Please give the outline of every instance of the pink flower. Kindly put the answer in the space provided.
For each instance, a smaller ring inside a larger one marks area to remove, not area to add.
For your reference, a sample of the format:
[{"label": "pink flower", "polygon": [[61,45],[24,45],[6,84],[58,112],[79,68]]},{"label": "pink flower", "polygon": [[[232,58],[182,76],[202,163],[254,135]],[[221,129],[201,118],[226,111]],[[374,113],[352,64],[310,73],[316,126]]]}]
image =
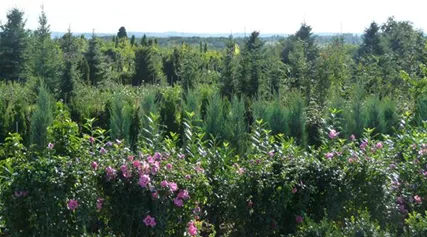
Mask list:
[{"label": "pink flower", "polygon": [[109,165],[106,169],[107,178],[110,179],[114,179],[116,176],[116,170],[112,168],[111,168]]},{"label": "pink flower", "polygon": [[101,147],[100,150],[100,154],[102,154],[102,155],[107,153],[106,149],[103,147]]},{"label": "pink flower", "polygon": [[181,154],[178,156],[180,159],[184,159],[185,158],[185,154]]},{"label": "pink flower", "polygon": [[129,155],[128,157],[128,161],[131,162],[133,162],[135,156]]},{"label": "pink flower", "polygon": [[273,157],[275,153],[273,152],[275,151],[269,151],[268,154],[270,157]]},{"label": "pink flower", "polygon": [[155,152],[154,157],[155,160],[159,161],[162,157],[162,156],[159,152]]},{"label": "pink flower", "polygon": [[102,209],[103,204],[104,200],[105,199],[99,198],[98,197],[96,204],[96,206],[98,210]]},{"label": "pink flower", "polygon": [[253,203],[250,199],[247,204],[249,208],[252,208],[253,207]]},{"label": "pink flower", "polygon": [[143,221],[147,227],[148,226],[152,227],[156,226],[156,222],[154,217],[152,217],[149,215],[147,215],[144,219]]},{"label": "pink flower", "polygon": [[356,139],[355,135],[352,134],[349,139],[352,141],[355,141]]},{"label": "pink flower", "polygon": [[151,180],[149,176],[144,174],[145,175],[143,175],[139,178],[139,182],[138,183],[140,186],[146,188],[150,181]]},{"label": "pink flower", "polygon": [[191,178],[191,175],[187,174],[186,176],[185,174],[185,178],[188,180],[192,179]]},{"label": "pink flower", "polygon": [[121,141],[117,139],[116,138],[116,143],[119,145],[123,142]]},{"label": "pink flower", "polygon": [[194,223],[194,221],[193,223],[192,221],[188,223],[187,226],[187,230],[190,236],[194,236],[197,235],[197,228]]},{"label": "pink flower", "polygon": [[166,165],[166,169],[171,170],[173,166],[171,166],[173,165],[169,163]]},{"label": "pink flower", "polygon": [[349,163],[353,163],[354,161],[354,159],[350,157],[348,160]]},{"label": "pink flower", "polygon": [[379,149],[383,148],[383,144],[380,142],[379,142],[376,144],[376,148]]},{"label": "pink flower", "polygon": [[168,182],[166,180],[162,180],[164,181],[161,181],[160,185],[162,185],[160,186],[164,188],[168,186]]},{"label": "pink flower", "polygon": [[105,145],[109,147],[113,146],[113,143],[109,141],[109,143],[108,141]]},{"label": "pink flower", "polygon": [[422,198],[420,196],[416,195],[415,197],[414,195],[414,201],[415,199],[416,203],[421,204],[422,202]]},{"label": "pink flower", "polygon": [[133,165],[136,169],[140,169],[138,168],[142,165],[141,164],[139,160],[135,160],[134,162],[133,160]]},{"label": "pink flower", "polygon": [[329,159],[333,158],[334,154],[333,152],[329,152],[325,154],[325,156],[328,160]]},{"label": "pink flower", "polygon": [[128,167],[126,165],[122,165],[121,168],[121,172],[122,170],[123,177],[127,178],[131,178],[132,176],[131,172],[128,171]]},{"label": "pink flower", "polygon": [[71,199],[70,201],[69,199],[68,205],[67,203],[68,209],[69,209],[73,211],[73,210],[77,209],[78,205],[78,201],[73,199]]},{"label": "pink flower", "polygon": [[302,216],[297,216],[296,218],[296,222],[299,224],[303,222],[303,220],[304,220]]},{"label": "pink flower", "polygon": [[180,190],[180,191],[177,196],[178,198],[182,198],[180,199],[186,200],[190,198],[188,191],[184,189],[185,190]]},{"label": "pink flower", "polygon": [[174,182],[170,182],[169,181],[168,186],[171,192],[175,192],[178,188],[177,184]]},{"label": "pink flower", "polygon": [[15,198],[16,196],[17,198],[22,196],[23,194],[23,192],[21,191],[15,191],[14,194]]},{"label": "pink flower", "polygon": [[183,200],[181,198],[177,197],[174,199],[174,204],[179,207],[182,207],[183,205]]},{"label": "pink flower", "polygon": [[94,137],[90,137],[89,140],[90,143],[94,143],[95,142],[95,138]]},{"label": "pink flower", "polygon": [[91,164],[92,169],[97,170],[98,165],[96,161],[93,161]]},{"label": "pink flower", "polygon": [[364,150],[365,150],[368,144],[368,140],[367,142],[366,140],[362,142],[360,146],[361,149]]},{"label": "pink flower", "polygon": [[295,186],[292,190],[292,193],[296,194],[295,193],[297,192],[297,188]]},{"label": "pink flower", "polygon": [[158,199],[159,197],[159,195],[157,191],[155,191],[151,193],[152,198],[154,199]]},{"label": "pink flower", "polygon": [[193,214],[197,214],[196,215],[200,213],[201,212],[201,208],[198,206],[196,206],[193,210]]},{"label": "pink flower", "polygon": [[155,162],[154,164],[153,162],[151,169],[151,173],[152,175],[156,175],[158,172],[160,168],[159,162]]},{"label": "pink flower", "polygon": [[54,144],[50,143],[49,143],[47,147],[48,149],[52,150],[54,148]]},{"label": "pink flower", "polygon": [[330,131],[328,135],[330,139],[333,139],[337,137],[340,133],[338,132],[334,129],[330,130]]},{"label": "pink flower", "polygon": [[155,161],[152,156],[148,156],[147,158],[147,162],[150,164],[154,163]]}]

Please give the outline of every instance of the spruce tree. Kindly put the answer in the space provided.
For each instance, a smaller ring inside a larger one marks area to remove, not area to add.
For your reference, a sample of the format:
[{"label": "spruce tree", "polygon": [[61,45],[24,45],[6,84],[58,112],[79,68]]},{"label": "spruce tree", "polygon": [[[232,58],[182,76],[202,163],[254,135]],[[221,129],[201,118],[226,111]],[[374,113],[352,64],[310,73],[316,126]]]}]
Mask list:
[{"label": "spruce tree", "polygon": [[130,42],[131,46],[134,46],[136,42],[135,41],[135,35],[132,35],[131,38]]},{"label": "spruce tree", "polygon": [[367,55],[374,55],[378,56],[383,55],[384,51],[381,44],[381,38],[380,27],[374,22],[372,22],[369,28],[365,29],[365,31],[362,37],[363,38],[363,42],[358,51],[358,53],[359,57]]},{"label": "spruce tree", "polygon": [[220,80],[220,89],[222,96],[227,96],[230,100],[232,95],[236,90],[237,83],[238,77],[238,65],[237,56],[235,48],[236,47],[236,43],[232,36],[230,35],[229,39],[226,44],[226,47],[224,61],[224,65]]},{"label": "spruce tree", "polygon": [[24,12],[23,12],[15,8],[8,12],[7,16],[7,20],[6,24],[0,26],[0,80],[15,81],[25,79],[25,72],[26,66],[28,62],[28,56],[27,52],[28,46],[28,33],[25,27]]},{"label": "spruce tree", "polygon": [[145,33],[141,39],[141,46],[148,46],[148,44],[146,35]]},{"label": "spruce tree", "polygon": [[[91,40],[89,40],[89,46],[88,51],[87,51],[85,56],[89,67],[89,77],[92,85],[98,85],[103,81],[107,79],[108,75],[108,70],[106,61],[105,56],[102,52],[101,49],[102,42],[94,35],[93,35]],[[83,67],[85,63],[83,61]]]},{"label": "spruce tree", "polygon": [[39,90],[36,108],[31,118],[31,123],[30,140],[31,144],[35,144],[37,149],[41,150],[45,148],[48,144],[47,137],[47,127],[51,125],[53,120],[53,110],[52,99],[42,80]]}]

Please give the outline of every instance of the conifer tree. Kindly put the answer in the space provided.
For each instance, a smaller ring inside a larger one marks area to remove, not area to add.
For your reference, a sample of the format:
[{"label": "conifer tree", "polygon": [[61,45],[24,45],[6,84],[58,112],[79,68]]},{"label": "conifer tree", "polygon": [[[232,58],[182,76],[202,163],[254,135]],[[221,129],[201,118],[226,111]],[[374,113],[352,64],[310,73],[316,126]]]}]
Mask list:
[{"label": "conifer tree", "polygon": [[30,140],[31,144],[35,144],[38,150],[44,149],[48,145],[47,136],[47,127],[50,126],[53,120],[53,116],[52,99],[42,80],[39,91],[36,108],[31,118],[31,123]]},{"label": "conifer tree", "polygon": [[[91,82],[92,85],[98,85],[103,81],[107,79],[108,75],[108,70],[106,61],[105,56],[102,52],[101,49],[101,45],[102,43],[94,34],[91,39],[90,41],[89,39],[89,47],[87,52],[86,53],[86,59],[88,64],[89,72],[89,78]],[[84,62],[83,65],[84,67]]]},{"label": "conifer tree", "polygon": [[123,27],[120,27],[118,32],[117,34],[117,38],[120,39],[127,38],[127,35],[126,28],[122,26]]},{"label": "conifer tree", "polygon": [[26,66],[28,62],[28,56],[27,52],[28,46],[28,33],[25,27],[24,13],[16,8],[14,8],[8,12],[7,16],[7,20],[5,24],[0,26],[0,80],[15,81],[25,79],[25,72]]}]

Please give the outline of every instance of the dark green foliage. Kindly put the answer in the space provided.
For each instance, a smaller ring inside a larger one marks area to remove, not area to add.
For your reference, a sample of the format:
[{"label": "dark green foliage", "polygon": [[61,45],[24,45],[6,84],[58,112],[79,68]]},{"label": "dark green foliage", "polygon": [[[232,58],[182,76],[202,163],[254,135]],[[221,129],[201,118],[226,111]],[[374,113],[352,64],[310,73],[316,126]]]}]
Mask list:
[{"label": "dark green foliage", "polygon": [[238,59],[238,55],[236,52],[236,48],[238,46],[231,35],[228,42],[227,42],[224,61],[224,65],[220,80],[220,88],[222,96],[224,96],[230,99],[232,97],[233,93],[238,92],[238,79],[239,77],[238,72],[239,68]]},{"label": "dark green foliage", "polygon": [[270,102],[265,113],[264,118],[266,118],[262,120],[266,121],[271,131],[272,136],[273,135],[282,134],[286,136],[290,136],[289,129],[289,124],[287,120],[289,117],[289,109],[285,107],[279,96],[276,96],[274,100],[274,101]]},{"label": "dark green foliage", "polygon": [[226,140],[230,142],[236,149],[239,152],[243,152],[246,148],[246,142],[248,134],[248,125],[245,114],[246,112],[244,101],[236,96],[234,96],[231,101],[231,106],[228,113],[226,118],[224,131]]},{"label": "dark green foliage", "polygon": [[292,93],[288,99],[288,103],[289,112],[287,120],[289,131],[288,136],[295,138],[299,145],[304,146],[306,141],[305,133],[306,121],[305,110],[305,106],[304,99],[297,93]]},{"label": "dark green foliage", "polygon": [[142,47],[138,48],[135,52],[135,73],[132,84],[135,86],[138,86],[146,83],[149,84],[161,84],[164,82],[164,78],[163,74],[161,70],[162,64],[161,59],[158,48],[154,46],[150,46],[148,47]]},{"label": "dark green foliage", "polygon": [[24,13],[16,8],[14,8],[7,13],[7,22],[3,25],[0,26],[1,31],[0,34],[0,80],[13,81],[23,81],[27,78],[25,76],[26,72],[25,70],[28,62],[28,56],[27,52],[28,42],[28,33],[25,27]]},{"label": "dark green foliage", "polygon": [[181,90],[177,87],[170,88],[165,88],[160,92],[161,96],[159,100],[160,112],[160,123],[165,127],[166,131],[170,132],[179,133],[180,128],[179,123],[180,125],[179,115],[180,110],[179,106],[181,99]]},{"label": "dark green foliage", "polygon": [[371,96],[366,99],[364,107],[365,109],[364,113],[365,115],[365,122],[364,127],[374,129],[374,134],[378,134],[382,132],[383,125],[384,119],[383,121],[382,113],[380,105],[381,102],[377,96]]},{"label": "dark green foliage", "polygon": [[47,135],[47,128],[52,124],[53,120],[53,109],[52,98],[44,84],[42,83],[39,89],[38,97],[36,106],[35,110],[32,115],[31,121],[30,138],[30,142],[35,145],[37,149],[41,150],[45,148],[48,144]]},{"label": "dark green foliage", "polygon": [[117,37],[118,39],[127,38],[127,35],[126,28],[122,26],[121,28],[120,26],[118,33],[117,32]]},{"label": "dark green foliage", "polygon": [[217,93],[210,97],[207,103],[206,112],[206,116],[205,121],[204,128],[207,134],[209,134],[215,138],[221,140],[225,139],[224,133],[225,127],[224,128],[225,123],[224,104],[221,96]]},{"label": "dark green foliage", "polygon": [[136,38],[135,40],[135,35],[132,35],[130,41],[131,46],[134,46],[136,42],[135,43]]},{"label": "dark green foliage", "polygon": [[[89,74],[90,84],[96,86],[100,85],[104,81],[108,80],[108,70],[105,55],[101,52],[102,41],[94,35],[89,41],[89,47],[86,53],[85,57],[87,61]],[[82,67],[83,72],[87,71],[84,61]]]},{"label": "dark green foliage", "polygon": [[127,100],[125,92],[119,91],[112,95],[110,107],[110,135],[112,139],[120,139],[118,140],[124,139],[127,144],[131,145],[130,134],[130,128],[133,120],[134,112],[132,107]]},{"label": "dark green foliage", "polygon": [[374,55],[378,56],[383,54],[384,52],[383,47],[381,43],[380,27],[374,22],[372,22],[369,27],[370,28],[367,28],[362,36],[363,40],[363,42],[359,49],[358,48],[358,53],[359,57],[362,57],[366,55]]}]

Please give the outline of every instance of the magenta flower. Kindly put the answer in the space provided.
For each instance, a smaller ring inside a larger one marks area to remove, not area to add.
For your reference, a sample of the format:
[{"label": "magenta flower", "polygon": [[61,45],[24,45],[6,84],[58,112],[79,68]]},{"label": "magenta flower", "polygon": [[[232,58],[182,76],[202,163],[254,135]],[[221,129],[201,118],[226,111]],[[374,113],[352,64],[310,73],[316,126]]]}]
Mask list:
[{"label": "magenta flower", "polygon": [[333,152],[329,152],[325,154],[325,156],[328,160],[329,159],[333,158],[334,154]]},{"label": "magenta flower", "polygon": [[132,176],[131,172],[129,172],[128,167],[126,165],[122,165],[121,168],[121,172],[122,170],[123,177],[127,178],[131,178]]},{"label": "magenta flower", "polygon": [[292,193],[296,194],[295,193],[297,192],[297,188],[295,186],[292,190]]},{"label": "magenta flower", "polygon": [[157,191],[155,191],[151,193],[152,198],[154,199],[158,199],[159,197],[159,195]]},{"label": "magenta flower", "polygon": [[104,155],[105,154],[107,153],[106,149],[103,147],[101,147],[100,150],[100,154]]},{"label": "magenta flower", "polygon": [[380,142],[379,142],[376,144],[376,148],[379,149],[383,148],[383,144]]},{"label": "magenta flower", "polygon": [[146,188],[150,181],[151,180],[149,176],[144,174],[144,175],[141,176],[138,183],[140,186]]},{"label": "magenta flower", "polygon": [[422,202],[422,198],[420,196],[416,195],[415,197],[414,195],[414,200],[415,200],[417,204],[421,204]]},{"label": "magenta flower", "polygon": [[78,201],[73,199],[69,200],[69,201],[67,205],[69,210],[73,210],[72,211],[78,208]]},{"label": "magenta flower", "polygon": [[349,139],[352,141],[355,141],[356,139],[355,135],[352,134]]},{"label": "magenta flower", "polygon": [[189,222],[187,225],[187,229],[188,233],[190,236],[194,236],[197,235],[197,228],[194,223],[193,221]]},{"label": "magenta flower", "polygon": [[162,158],[162,156],[159,152],[155,152],[154,157],[155,160],[158,161]]},{"label": "magenta flower", "polygon": [[364,150],[365,150],[368,144],[368,140],[367,142],[366,140],[362,142],[360,146],[361,149]]},{"label": "magenta flower", "polygon": [[185,190],[180,190],[180,191],[177,196],[178,198],[182,198],[180,199],[186,200],[190,198],[188,191],[184,189]]},{"label": "magenta flower", "polygon": [[109,166],[106,168],[106,174],[108,179],[114,179],[116,176],[116,170],[114,169]]},{"label": "magenta flower", "polygon": [[134,162],[133,160],[133,165],[137,170],[141,165],[141,164],[139,160],[135,160]]},{"label": "magenta flower", "polygon": [[185,158],[185,154],[181,154],[178,156],[180,159],[184,159]]},{"label": "magenta flower", "polygon": [[302,216],[297,216],[296,218],[296,222],[299,224],[303,222],[303,220],[304,220]]},{"label": "magenta flower", "polygon": [[193,214],[197,215],[201,212],[201,208],[198,206],[196,206],[193,210]]},{"label": "magenta flower", "polygon": [[148,156],[147,158],[147,162],[150,164],[154,163],[155,161],[152,156]]},{"label": "magenta flower", "polygon": [[48,149],[52,150],[54,148],[54,144],[50,143],[49,143],[47,147]]},{"label": "magenta flower", "polygon": [[176,197],[173,202],[174,202],[175,205],[179,207],[182,207],[183,205],[183,200],[181,198],[177,197]]},{"label": "magenta flower", "polygon": [[98,165],[96,161],[93,161],[91,164],[92,169],[97,170]]},{"label": "magenta flower", "polygon": [[166,169],[171,170],[173,166],[171,166],[173,165],[169,163],[166,165]]},{"label": "magenta flower", "polygon": [[151,174],[154,175],[156,175],[158,172],[160,168],[159,162],[154,162],[156,163],[152,164],[151,170]]},{"label": "magenta flower", "polygon": [[337,137],[340,133],[335,130],[336,129],[331,129],[328,135],[330,139],[333,139]]},{"label": "magenta flower", "polygon": [[98,198],[96,203],[96,207],[98,210],[102,209],[103,204],[104,200],[105,199],[99,198]]},{"label": "magenta flower", "polygon": [[178,190],[178,187],[176,183],[174,182],[170,182],[169,181],[168,186],[171,192],[176,192],[174,191]]},{"label": "magenta flower", "polygon": [[154,217],[152,217],[149,215],[147,215],[144,219],[143,221],[147,227],[148,226],[152,227],[156,226],[156,222]]},{"label": "magenta flower", "polygon": [[110,141],[105,144],[105,145],[109,147],[113,146],[113,143]]},{"label": "magenta flower", "polygon": [[166,188],[164,187],[168,187],[168,182],[166,180],[162,180],[164,181],[161,181],[160,185],[162,186],[160,187]]},{"label": "magenta flower", "polygon": [[270,157],[273,157],[275,153],[273,152],[275,151],[269,151],[268,154]]},{"label": "magenta flower", "polygon": [[94,143],[95,142],[95,138],[94,137],[90,137],[89,140],[90,143]]},{"label": "magenta flower", "polygon": [[131,162],[135,161],[134,160],[134,157],[136,156],[129,155],[128,157],[128,161]]},{"label": "magenta flower", "polygon": [[185,178],[188,180],[192,179],[191,178],[191,175],[187,174],[186,176],[185,174]]}]

